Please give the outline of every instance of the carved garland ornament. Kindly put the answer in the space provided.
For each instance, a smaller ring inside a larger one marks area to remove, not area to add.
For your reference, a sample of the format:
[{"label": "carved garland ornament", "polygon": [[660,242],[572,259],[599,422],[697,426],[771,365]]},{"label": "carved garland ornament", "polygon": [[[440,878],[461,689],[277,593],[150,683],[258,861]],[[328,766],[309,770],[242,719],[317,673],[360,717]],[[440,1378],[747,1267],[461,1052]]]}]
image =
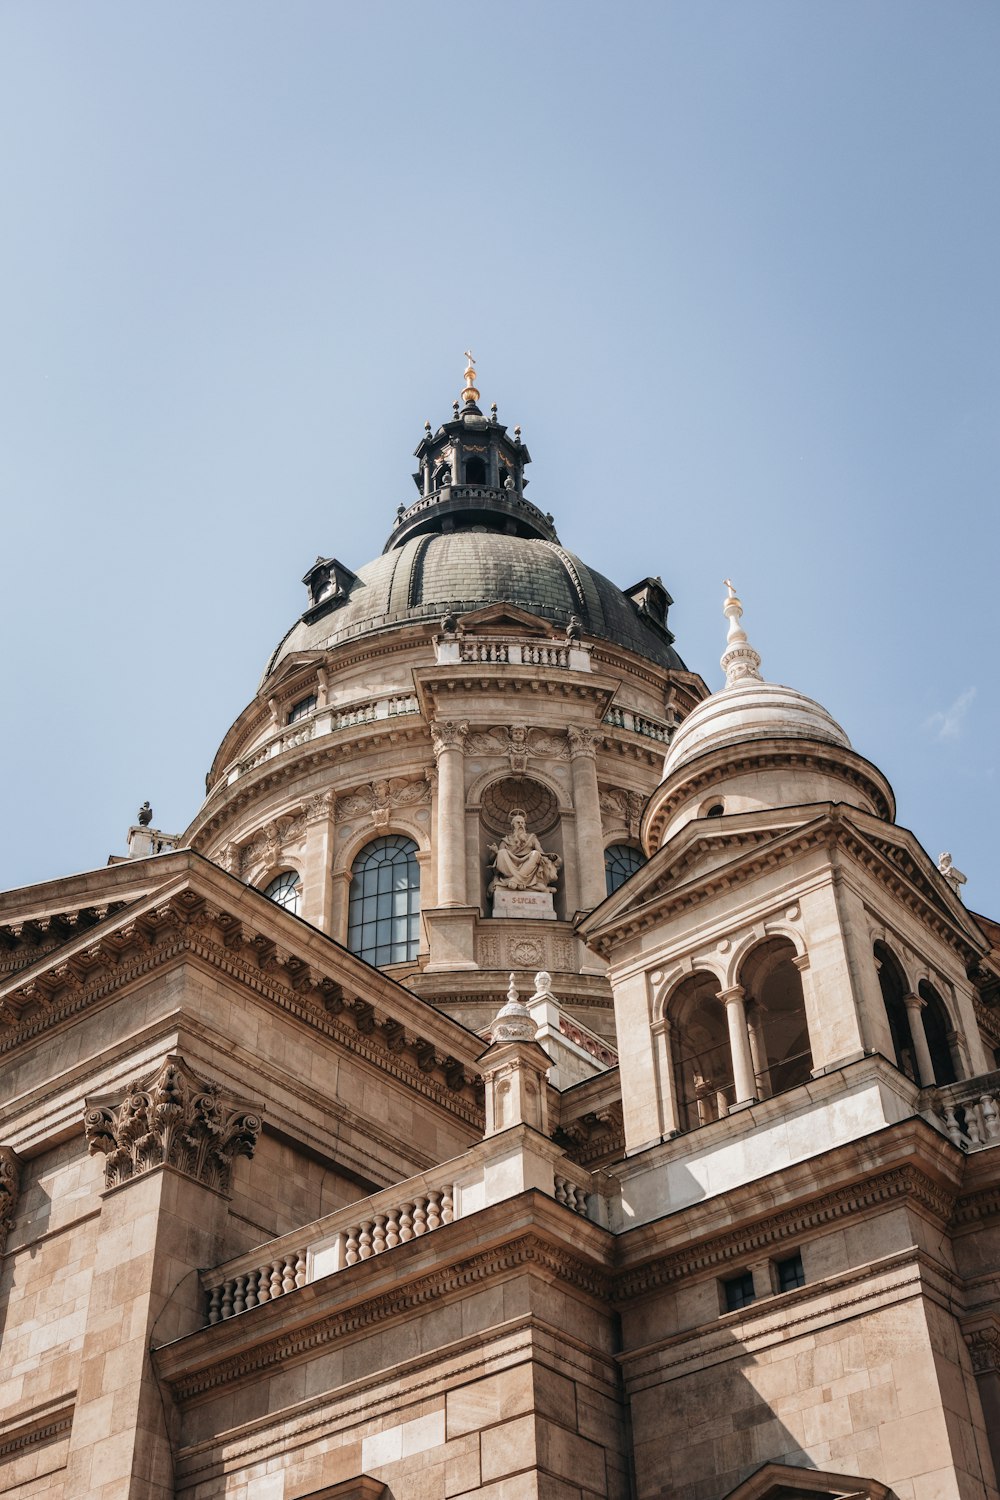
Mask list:
[{"label": "carved garland ornament", "polygon": [[160,1165],[168,1165],[214,1189],[228,1192],[234,1161],[239,1156],[252,1157],[263,1120],[244,1103],[224,1096],[220,1084],[197,1077],[179,1055],[169,1055],[151,1079],[130,1082],[121,1101],[87,1101],[84,1122],[90,1154],[105,1154],[105,1184],[109,1189]]},{"label": "carved garland ornament", "polygon": [[0,1146],[0,1254],[4,1248],[8,1231],[13,1228],[15,1214],[20,1195],[20,1159],[12,1147]]}]

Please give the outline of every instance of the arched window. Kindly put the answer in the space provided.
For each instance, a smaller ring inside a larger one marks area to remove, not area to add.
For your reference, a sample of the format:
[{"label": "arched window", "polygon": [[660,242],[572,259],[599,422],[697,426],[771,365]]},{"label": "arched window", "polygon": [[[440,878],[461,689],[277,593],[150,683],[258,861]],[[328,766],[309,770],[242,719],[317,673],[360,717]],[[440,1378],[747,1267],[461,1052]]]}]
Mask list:
[{"label": "arched window", "polygon": [[467,484],[486,485],[486,466],[484,458],[474,456],[467,459],[465,463],[465,480]]},{"label": "arched window", "polygon": [[795,947],[788,938],[778,937],[767,940],[751,951],[741,966],[738,981],[744,992],[751,1053],[759,1096],[765,1098],[809,1081],[813,1064],[800,971],[795,964]]},{"label": "arched window", "polygon": [[718,996],[720,980],[708,972],[696,972],[681,982],[671,998],[668,1008],[675,1094],[680,1129],[688,1130],[725,1116],[735,1099],[734,1077],[725,1008]]},{"label": "arched window", "polygon": [[300,914],[301,890],[299,875],[293,869],[278,874],[264,889],[263,894],[278,905],[296,915]]},{"label": "arched window", "polygon": [[450,466],[445,464],[440,466],[435,475],[435,486],[439,488],[450,485],[452,479]]},{"label": "arched window", "polygon": [[920,1080],[905,999],[909,987],[901,967],[894,954],[884,943],[876,942],[874,948],[878,977],[889,1025],[896,1066],[914,1082],[919,1084]]},{"label": "arched window", "polygon": [[952,1028],[944,1002],[929,981],[923,979],[918,986],[918,995],[925,1002],[922,1014],[922,1022],[933,1067],[935,1082],[939,1087],[958,1081],[951,1043]]},{"label": "arched window", "polygon": [[636,847],[626,844],[612,844],[605,849],[605,864],[607,895],[611,894],[617,889],[646,862],[642,851]]},{"label": "arched window", "polygon": [[361,850],[353,863],[349,899],[348,948],[370,963],[379,966],[416,959],[419,943],[420,876],[416,842],[401,835],[390,835],[372,841]]}]

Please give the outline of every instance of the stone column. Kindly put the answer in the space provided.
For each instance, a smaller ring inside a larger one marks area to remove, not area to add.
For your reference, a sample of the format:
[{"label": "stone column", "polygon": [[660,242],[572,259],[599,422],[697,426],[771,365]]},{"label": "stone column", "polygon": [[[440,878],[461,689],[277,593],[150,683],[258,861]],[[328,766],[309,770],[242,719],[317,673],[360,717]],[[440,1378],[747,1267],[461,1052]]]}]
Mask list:
[{"label": "stone column", "polygon": [[914,992],[904,996],[916,1059],[920,1083],[922,1087],[932,1087],[935,1082],[934,1070],[923,1024],[922,1013],[926,1002]]},{"label": "stone column", "polygon": [[737,1104],[756,1099],[756,1088],[744,1000],[744,990],[741,985],[719,992],[718,998],[725,1004],[726,1010]]},{"label": "stone column", "polygon": [[437,906],[465,906],[466,900],[464,742],[468,724],[451,721],[438,721],[430,726],[438,770],[436,859],[437,863]]},{"label": "stone column", "polygon": [[224,1097],[218,1086],[199,1077],[177,1056],[168,1056],[154,1076],[136,1082],[122,1098],[87,1101],[84,1124],[91,1152],[105,1154],[105,1181],[86,1325],[83,1332],[78,1390],[67,1459],[66,1493],[101,1500],[172,1500],[175,1491],[167,1410],[150,1360],[150,1343],[167,1343],[202,1326],[205,1313],[196,1270],[219,1260],[232,1166],[237,1155],[252,1155],[262,1121],[246,1104]]},{"label": "stone column", "polygon": [[658,1080],[658,1095],[660,1103],[660,1124],[661,1136],[665,1138],[680,1130],[680,1112],[675,1090],[672,1049],[673,1024],[669,1018],[662,1017],[651,1024],[651,1031],[655,1041],[654,1057]]},{"label": "stone column", "polygon": [[335,794],[331,791],[309,797],[306,806],[305,848],[302,875],[303,895],[301,914],[304,919],[330,936],[335,936],[333,928],[333,872]]},{"label": "stone column", "polygon": [[571,727],[567,732],[570,746],[573,799],[576,818],[577,874],[580,904],[583,910],[591,910],[606,898],[603,832],[597,776],[595,734],[590,728]]},{"label": "stone column", "polygon": [[760,1019],[758,1007],[754,1004],[747,1014],[748,1035],[753,1069],[759,1092],[759,1097],[764,1098],[771,1097],[771,1089],[767,1061],[766,1044]]}]

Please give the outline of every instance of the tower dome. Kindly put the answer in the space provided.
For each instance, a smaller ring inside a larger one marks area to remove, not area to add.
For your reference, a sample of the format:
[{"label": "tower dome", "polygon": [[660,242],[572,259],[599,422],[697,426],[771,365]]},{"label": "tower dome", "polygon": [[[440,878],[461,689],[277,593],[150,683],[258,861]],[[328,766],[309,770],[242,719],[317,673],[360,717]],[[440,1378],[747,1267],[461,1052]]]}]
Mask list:
[{"label": "tower dome", "polygon": [[723,687],[694,706],[674,735],[665,757],[661,782],[651,798],[643,818],[643,845],[649,855],[694,818],[815,804],[824,801],[847,802],[891,822],[895,811],[892,790],[878,769],[855,752],[845,731],[820,703],[791,687],[766,682],[760,672],[761,660],[741,624],[743,605],[728,579],[724,613],[729,622],[727,644],[720,663],[727,676]]},{"label": "tower dome", "polygon": [[852,749],[845,731],[819,703],[791,687],[765,682],[760,673],[761,658],[750,644],[740,623],[744,607],[727,579],[728,593],[723,612],[730,622],[726,649],[720,663],[726,673],[726,685],[694,708],[676,734],[664,761],[664,780],[691,761],[717,747],[735,745],[764,738],[808,739]]}]

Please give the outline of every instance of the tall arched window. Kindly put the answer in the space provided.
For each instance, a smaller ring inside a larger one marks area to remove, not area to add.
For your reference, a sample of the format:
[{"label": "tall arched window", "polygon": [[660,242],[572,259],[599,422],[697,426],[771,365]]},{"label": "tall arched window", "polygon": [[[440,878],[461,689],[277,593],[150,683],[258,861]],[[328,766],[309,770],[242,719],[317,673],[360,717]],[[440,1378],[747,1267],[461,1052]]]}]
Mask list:
[{"label": "tall arched window", "polygon": [[414,960],[417,955],[419,943],[420,875],[417,859],[418,846],[413,840],[400,835],[390,835],[375,840],[364,847],[353,862],[350,888],[347,945],[350,950],[376,966]]},{"label": "tall arched window", "polygon": [[486,485],[486,466],[483,458],[474,456],[465,460],[465,479],[467,484]]},{"label": "tall arched window", "polygon": [[264,889],[263,894],[278,905],[296,915],[300,914],[301,890],[299,875],[293,869],[283,872],[270,881]]},{"label": "tall arched window", "polygon": [[734,1075],[725,1009],[718,997],[720,982],[715,975],[703,971],[694,973],[681,982],[671,997],[668,1008],[675,1093],[680,1129],[688,1130],[725,1116],[735,1099]]},{"label": "tall arched window", "polygon": [[910,989],[901,966],[892,951],[881,941],[874,944],[874,955],[893,1046],[895,1065],[913,1081],[919,1084],[920,1079],[905,998]]},{"label": "tall arched window", "polygon": [[751,1054],[760,1097],[768,1097],[810,1080],[813,1063],[800,973],[794,962],[796,950],[789,938],[769,938],[749,953],[740,968],[739,983],[744,991]]},{"label": "tall arched window", "polygon": [[612,844],[605,849],[605,864],[607,895],[611,894],[617,889],[646,862],[641,850],[631,845],[623,844]]}]

